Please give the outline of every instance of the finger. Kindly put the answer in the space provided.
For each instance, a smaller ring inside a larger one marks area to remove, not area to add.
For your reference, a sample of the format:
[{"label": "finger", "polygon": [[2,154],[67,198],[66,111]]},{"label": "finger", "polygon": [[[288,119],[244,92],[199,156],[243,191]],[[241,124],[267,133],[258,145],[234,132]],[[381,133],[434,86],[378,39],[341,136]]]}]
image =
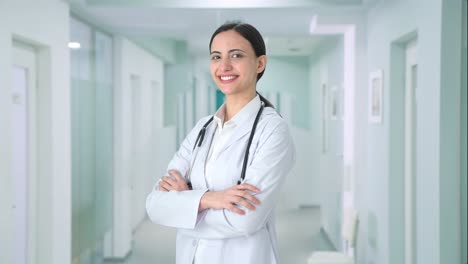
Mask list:
[{"label": "finger", "polygon": [[244,191],[237,191],[236,195],[242,197],[247,200],[250,201],[255,204],[258,205],[260,204],[260,200],[259,200],[254,196],[249,193],[250,192]]},{"label": "finger", "polygon": [[177,170],[169,170],[169,172],[168,170],[169,174],[173,176],[177,175],[181,176],[181,173]]},{"label": "finger", "polygon": [[236,206],[232,204],[229,204],[226,209],[229,209],[227,210],[231,211],[240,215],[245,215],[245,211],[244,211],[240,209]]},{"label": "finger", "polygon": [[181,181],[185,182],[185,180],[177,170],[173,170],[169,171],[169,174],[173,176],[174,176],[176,181]]},{"label": "finger", "polygon": [[165,182],[172,186],[173,184],[174,186],[177,182],[176,180],[171,177],[167,176],[165,176],[161,179]]},{"label": "finger", "polygon": [[261,190],[256,187],[250,184],[245,183],[243,184],[237,185],[237,189],[240,190],[247,190],[257,193],[261,192],[259,191]]},{"label": "finger", "polygon": [[179,181],[176,186],[177,190],[180,191],[189,190],[188,186],[185,181]]},{"label": "finger", "polygon": [[170,190],[168,190],[160,185],[159,184],[159,189],[160,191],[164,191],[168,192]]},{"label": "finger", "polygon": [[242,198],[238,199],[237,200],[235,203],[238,205],[240,205],[250,210],[255,210],[256,208],[256,207],[246,200]]},{"label": "finger", "polygon": [[164,181],[163,180],[160,184],[160,188],[161,187],[167,190],[167,191],[174,190],[174,189],[171,185]]},{"label": "finger", "polygon": [[159,187],[161,188],[168,189],[166,187],[168,183],[162,180],[159,184]]}]

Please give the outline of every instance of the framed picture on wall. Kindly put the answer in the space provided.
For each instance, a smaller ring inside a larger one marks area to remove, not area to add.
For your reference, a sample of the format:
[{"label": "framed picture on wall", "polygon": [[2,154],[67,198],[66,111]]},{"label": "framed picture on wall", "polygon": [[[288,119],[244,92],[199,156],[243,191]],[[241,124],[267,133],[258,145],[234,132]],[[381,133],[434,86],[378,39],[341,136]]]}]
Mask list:
[{"label": "framed picture on wall", "polygon": [[383,71],[380,69],[370,73],[369,78],[369,84],[368,111],[369,123],[382,123],[383,109]]}]

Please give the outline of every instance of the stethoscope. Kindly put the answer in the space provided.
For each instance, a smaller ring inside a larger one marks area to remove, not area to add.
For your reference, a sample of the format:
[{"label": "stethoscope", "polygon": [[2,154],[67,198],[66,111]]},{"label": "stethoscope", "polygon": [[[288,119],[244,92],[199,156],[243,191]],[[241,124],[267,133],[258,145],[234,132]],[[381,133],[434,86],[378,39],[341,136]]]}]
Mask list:
[{"label": "stethoscope", "polygon": [[[241,174],[241,176],[237,183],[238,185],[242,183],[245,178],[246,168],[248,160],[249,155],[249,151],[255,132],[257,126],[261,115],[265,107],[265,103],[262,99],[261,101],[261,105],[254,122],[252,127],[244,156],[243,164]],[[213,120],[215,116],[212,116],[203,126],[201,130],[199,132],[197,138],[193,147],[193,152],[197,147],[200,148],[203,142],[207,128]],[[187,184],[190,190],[191,188],[192,190],[192,185],[190,180],[191,168],[188,174],[188,179]],[[195,152],[195,156],[192,160],[196,160],[196,154],[199,152]],[[192,163],[190,167],[194,166],[193,165]]]}]

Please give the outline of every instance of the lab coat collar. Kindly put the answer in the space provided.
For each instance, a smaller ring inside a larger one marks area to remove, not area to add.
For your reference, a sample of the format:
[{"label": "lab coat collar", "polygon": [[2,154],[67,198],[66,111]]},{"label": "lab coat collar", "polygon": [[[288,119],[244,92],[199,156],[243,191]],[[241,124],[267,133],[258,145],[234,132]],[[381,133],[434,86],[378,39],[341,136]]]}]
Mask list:
[{"label": "lab coat collar", "polygon": [[[258,94],[246,105],[233,117],[228,121],[227,120],[226,124],[234,124],[234,126],[238,126],[243,123],[243,121],[247,119],[252,115],[256,115],[257,112],[260,107],[261,103],[259,95]],[[214,116],[214,120],[216,124],[217,124],[219,128],[222,128],[224,122],[225,114],[225,109],[226,107],[224,103],[217,111]]]},{"label": "lab coat collar", "polygon": [[250,132],[256,116],[261,106],[261,102],[258,94],[255,98],[250,101],[247,105],[243,107],[241,111],[235,115],[232,119],[237,125],[235,131],[227,143],[221,149],[218,154],[219,155],[235,142],[237,141]]}]

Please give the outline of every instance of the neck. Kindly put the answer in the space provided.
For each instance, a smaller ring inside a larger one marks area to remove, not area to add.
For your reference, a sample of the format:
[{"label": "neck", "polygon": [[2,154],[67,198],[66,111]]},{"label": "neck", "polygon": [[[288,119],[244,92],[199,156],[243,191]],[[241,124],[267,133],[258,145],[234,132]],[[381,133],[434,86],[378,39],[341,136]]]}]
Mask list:
[{"label": "neck", "polygon": [[247,94],[230,95],[226,97],[225,106],[225,115],[224,122],[226,122],[236,115],[236,114],[256,96],[256,92],[254,89],[253,92]]}]

